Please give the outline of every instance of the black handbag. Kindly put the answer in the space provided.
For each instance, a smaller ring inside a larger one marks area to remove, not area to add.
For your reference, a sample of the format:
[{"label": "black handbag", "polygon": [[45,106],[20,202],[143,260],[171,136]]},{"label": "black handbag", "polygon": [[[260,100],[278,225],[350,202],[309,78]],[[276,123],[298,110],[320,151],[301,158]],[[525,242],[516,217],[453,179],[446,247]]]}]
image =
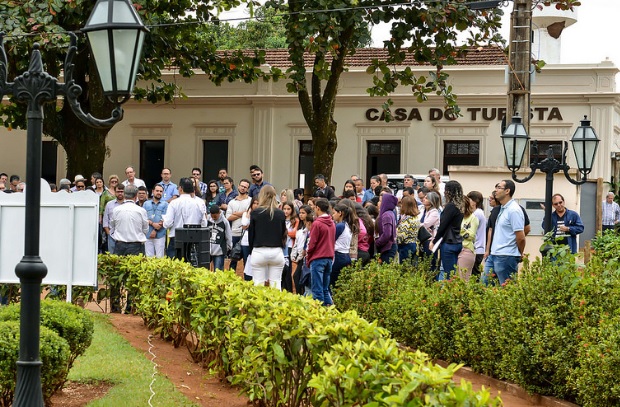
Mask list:
[{"label": "black handbag", "polygon": [[430,232],[424,226],[420,225],[418,232],[418,240],[420,243],[424,243],[430,239],[431,239],[432,236]]},{"label": "black handbag", "polygon": [[233,261],[239,261],[243,259],[242,247],[241,246],[241,241],[243,237],[244,231],[242,235],[240,240],[235,244],[231,250],[230,254],[229,258]]}]

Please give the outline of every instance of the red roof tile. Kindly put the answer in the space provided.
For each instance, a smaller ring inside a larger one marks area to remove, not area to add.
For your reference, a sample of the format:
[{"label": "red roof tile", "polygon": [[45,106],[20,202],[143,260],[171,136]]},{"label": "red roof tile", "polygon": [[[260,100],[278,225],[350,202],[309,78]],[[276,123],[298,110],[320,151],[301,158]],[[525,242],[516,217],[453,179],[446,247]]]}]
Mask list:
[{"label": "red roof tile", "polygon": [[[488,46],[490,47],[468,48],[463,55],[456,57],[457,65],[504,65],[508,62],[506,56],[502,50],[496,46]],[[373,59],[387,59],[388,53],[386,49],[380,48],[359,48],[354,56],[347,57],[347,65],[351,67],[368,67]],[[285,69],[291,66],[287,49],[270,49],[266,51],[266,61],[269,65]],[[416,62],[412,54],[408,54],[402,66],[429,65]],[[313,59],[309,53],[306,60],[308,67]],[[249,55],[254,53],[248,50]]]}]

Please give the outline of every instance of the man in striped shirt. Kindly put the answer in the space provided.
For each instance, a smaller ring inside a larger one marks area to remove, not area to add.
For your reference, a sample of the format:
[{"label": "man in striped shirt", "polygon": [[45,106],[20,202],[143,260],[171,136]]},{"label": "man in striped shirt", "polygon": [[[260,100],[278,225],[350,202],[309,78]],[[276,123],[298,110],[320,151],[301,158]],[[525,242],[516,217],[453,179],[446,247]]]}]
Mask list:
[{"label": "man in striped shirt", "polygon": [[607,230],[614,230],[615,226],[620,220],[620,206],[614,200],[615,194],[612,192],[608,192],[605,200],[602,205],[602,228],[603,232]]}]

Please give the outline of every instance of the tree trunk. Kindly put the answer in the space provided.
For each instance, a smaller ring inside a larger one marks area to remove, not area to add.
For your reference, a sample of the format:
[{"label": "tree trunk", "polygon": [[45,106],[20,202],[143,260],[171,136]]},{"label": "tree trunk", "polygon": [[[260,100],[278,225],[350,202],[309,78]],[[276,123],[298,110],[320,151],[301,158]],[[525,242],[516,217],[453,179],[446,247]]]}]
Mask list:
[{"label": "tree trunk", "polygon": [[313,147],[313,169],[314,175],[321,174],[325,176],[327,183],[331,185],[331,179],[333,170],[334,158],[337,147],[337,135],[336,137],[337,123],[331,119],[329,126],[311,126],[312,141]]},{"label": "tree trunk", "polygon": [[[52,104],[45,105],[44,134],[53,138],[65,149],[67,156],[65,176],[70,179],[79,174],[88,179],[93,172],[99,172],[103,174],[104,161],[108,152],[105,142],[109,129],[95,129],[80,121],[72,110],[68,102],[64,102],[62,108],[58,109],[56,105]],[[91,58],[89,60],[87,52],[80,52],[75,59],[75,69],[74,78],[81,87],[83,91],[79,98],[80,103],[84,112],[92,114],[96,118],[104,119],[109,118],[114,106],[104,97],[99,78]]]}]

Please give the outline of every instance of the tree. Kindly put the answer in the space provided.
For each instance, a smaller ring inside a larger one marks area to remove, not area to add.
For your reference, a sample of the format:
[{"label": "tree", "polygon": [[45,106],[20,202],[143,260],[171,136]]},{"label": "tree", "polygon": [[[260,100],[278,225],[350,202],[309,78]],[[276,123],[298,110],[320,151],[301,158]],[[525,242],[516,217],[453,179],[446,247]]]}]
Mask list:
[{"label": "tree", "polygon": [[[153,102],[171,102],[178,93],[178,87],[173,83],[165,82],[161,77],[162,70],[175,67],[181,75],[188,77],[193,75],[194,69],[200,69],[208,73],[211,80],[218,84],[225,80],[251,82],[262,76],[270,78],[271,74],[262,72],[259,67],[263,62],[264,52],[245,56],[240,51],[218,54],[215,45],[209,37],[202,34],[204,25],[211,23],[217,13],[240,5],[242,1],[252,8],[256,5],[252,0],[219,0],[211,2],[198,0],[170,0],[164,1],[134,0],[134,6],[150,30],[145,40],[143,62],[140,67],[140,78],[148,83],[147,87],[135,90],[135,99]],[[34,42],[41,43],[46,72],[56,77],[60,77],[69,40],[67,31],[78,32],[91,12],[95,2],[91,0],[51,0],[42,2],[35,0],[5,0],[0,3],[0,32],[6,32],[5,46],[9,60],[9,81],[27,70],[30,51]],[[73,113],[69,105],[60,100],[57,104],[49,104],[44,107],[45,116],[43,130],[44,134],[53,137],[67,152],[67,175],[83,174],[88,175],[95,171],[101,172],[107,152],[105,140],[109,130],[93,129],[82,123]],[[108,118],[113,107],[102,95],[99,79],[84,36],[80,36],[75,64],[74,77],[83,90],[80,101],[84,110],[99,118]],[[13,97],[9,103],[0,105],[0,123],[8,128],[26,128],[25,107],[19,105]]]},{"label": "tree", "polygon": [[285,48],[287,45],[283,21],[282,17],[273,9],[267,9],[263,7],[257,8],[253,19],[243,21],[236,26],[226,22],[222,22],[207,27],[206,35],[211,35],[218,50],[272,49]]},{"label": "tree", "polygon": [[[419,103],[425,101],[431,93],[444,97],[446,107],[458,116],[459,110],[452,87],[446,83],[447,75],[442,69],[447,65],[454,64],[458,55],[465,51],[465,46],[460,45],[459,33],[470,32],[468,45],[503,41],[496,31],[500,27],[501,9],[473,11],[467,6],[474,1],[464,0],[413,0],[405,2],[380,0],[267,0],[265,7],[274,9],[284,18],[290,58],[292,66],[286,71],[288,92],[297,94],[303,115],[312,135],[314,155],[313,165],[315,174],[322,173],[329,179],[332,175],[334,155],[337,148],[337,122],[333,119],[340,77],[347,69],[347,58],[355,54],[357,45],[363,41],[364,28],[370,24],[391,23],[391,38],[383,43],[389,55],[385,61],[374,60],[366,71],[373,76],[373,86],[367,90],[371,96],[387,96],[399,86],[410,86]],[[408,53],[413,54],[417,62],[431,65],[434,69],[427,76],[418,76],[408,67],[400,67]],[[559,0],[561,8],[580,4],[575,0]],[[389,114],[390,100],[383,105]]]}]

